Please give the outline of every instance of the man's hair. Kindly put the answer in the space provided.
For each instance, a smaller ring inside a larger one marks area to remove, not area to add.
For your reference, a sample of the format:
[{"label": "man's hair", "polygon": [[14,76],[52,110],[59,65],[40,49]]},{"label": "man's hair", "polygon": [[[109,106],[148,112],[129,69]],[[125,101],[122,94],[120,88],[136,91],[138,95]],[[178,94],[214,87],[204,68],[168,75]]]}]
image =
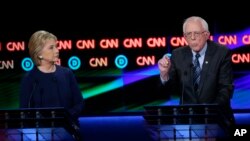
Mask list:
[{"label": "man's hair", "polygon": [[194,16],[190,17],[184,20],[183,27],[183,31],[185,34],[185,29],[188,22],[193,21],[199,21],[201,24],[204,30],[209,31],[208,23],[202,18],[197,16]]}]

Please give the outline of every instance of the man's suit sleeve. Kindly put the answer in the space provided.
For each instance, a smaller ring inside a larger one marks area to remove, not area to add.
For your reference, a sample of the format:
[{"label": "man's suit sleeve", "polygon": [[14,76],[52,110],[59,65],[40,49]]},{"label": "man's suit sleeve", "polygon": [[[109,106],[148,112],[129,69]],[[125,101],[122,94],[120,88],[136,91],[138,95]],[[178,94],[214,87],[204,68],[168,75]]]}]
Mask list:
[{"label": "man's suit sleeve", "polygon": [[233,79],[232,65],[231,60],[231,53],[229,49],[224,49],[227,51],[225,51],[223,59],[222,59],[220,68],[218,74],[218,94],[216,99],[216,103],[218,103],[222,105],[229,104],[231,97],[232,99],[233,90],[234,92]]}]

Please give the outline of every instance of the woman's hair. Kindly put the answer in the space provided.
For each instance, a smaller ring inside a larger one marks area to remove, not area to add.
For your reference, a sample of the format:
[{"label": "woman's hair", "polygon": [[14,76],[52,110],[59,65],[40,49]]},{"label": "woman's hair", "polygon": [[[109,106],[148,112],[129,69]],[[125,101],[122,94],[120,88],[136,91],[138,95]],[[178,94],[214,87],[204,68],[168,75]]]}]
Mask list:
[{"label": "woman's hair", "polygon": [[42,30],[38,31],[35,31],[37,32],[33,33],[29,40],[28,46],[29,50],[29,53],[31,58],[35,64],[35,65],[39,66],[41,63],[41,58],[39,58],[40,53],[42,49],[43,49],[45,44],[47,40],[54,39],[56,41],[57,41],[57,37],[53,34],[49,32]]}]

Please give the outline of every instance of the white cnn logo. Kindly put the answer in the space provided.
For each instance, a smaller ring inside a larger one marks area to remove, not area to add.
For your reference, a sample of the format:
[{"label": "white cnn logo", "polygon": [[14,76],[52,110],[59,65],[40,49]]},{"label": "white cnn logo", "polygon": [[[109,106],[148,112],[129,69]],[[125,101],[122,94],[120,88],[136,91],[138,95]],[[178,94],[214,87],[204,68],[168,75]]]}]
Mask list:
[{"label": "white cnn logo", "polygon": [[242,136],[247,133],[247,130],[245,129],[236,129],[234,135],[235,136]]}]

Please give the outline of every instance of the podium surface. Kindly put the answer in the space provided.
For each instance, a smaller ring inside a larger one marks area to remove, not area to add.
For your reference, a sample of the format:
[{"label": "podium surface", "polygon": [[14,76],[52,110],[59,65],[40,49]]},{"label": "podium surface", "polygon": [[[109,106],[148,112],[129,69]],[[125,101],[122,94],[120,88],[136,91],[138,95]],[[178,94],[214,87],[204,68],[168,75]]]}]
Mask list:
[{"label": "podium surface", "polygon": [[158,106],[145,106],[145,113],[144,117],[149,127],[153,129],[157,132],[159,137],[161,140],[170,139],[176,140],[177,139],[187,139],[191,140],[196,139],[208,139],[225,138],[229,135],[227,135],[226,119],[223,115],[218,105],[210,104],[202,104],[200,105],[180,105]]},{"label": "podium surface", "polygon": [[74,120],[70,116],[68,112],[63,108],[38,108],[18,109],[4,110],[0,110],[0,140],[15,141],[61,141],[63,140],[72,141],[76,140],[80,138],[77,132],[77,126]]}]

